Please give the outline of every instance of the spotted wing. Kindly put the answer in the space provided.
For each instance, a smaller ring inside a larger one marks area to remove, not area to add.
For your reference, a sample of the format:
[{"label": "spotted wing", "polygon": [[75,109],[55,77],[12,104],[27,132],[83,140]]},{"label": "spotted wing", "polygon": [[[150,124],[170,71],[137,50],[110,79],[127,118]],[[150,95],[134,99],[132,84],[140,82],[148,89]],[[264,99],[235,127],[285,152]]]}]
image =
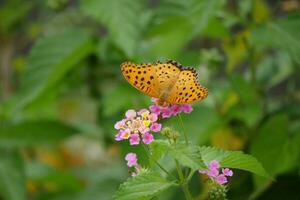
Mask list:
[{"label": "spotted wing", "polygon": [[165,100],[170,93],[172,89],[172,88],[176,82],[180,73],[180,68],[175,61],[169,61],[165,63],[163,63],[157,62],[154,66],[158,84],[158,88],[157,89],[159,93],[159,98],[163,100]]},{"label": "spotted wing", "polygon": [[128,82],[134,87],[147,95],[151,96],[152,97],[159,98],[159,90],[158,92],[159,84],[157,78],[155,69],[153,65],[151,64],[137,64],[129,62],[126,62],[121,64],[121,70],[123,75]]},{"label": "spotted wing", "polygon": [[172,104],[178,104],[191,103],[202,100],[202,99],[206,98],[208,94],[208,90],[204,87],[199,84],[197,78],[197,74],[195,70],[191,68],[186,68],[188,69],[182,69],[176,82],[169,95],[166,100],[168,102]]}]

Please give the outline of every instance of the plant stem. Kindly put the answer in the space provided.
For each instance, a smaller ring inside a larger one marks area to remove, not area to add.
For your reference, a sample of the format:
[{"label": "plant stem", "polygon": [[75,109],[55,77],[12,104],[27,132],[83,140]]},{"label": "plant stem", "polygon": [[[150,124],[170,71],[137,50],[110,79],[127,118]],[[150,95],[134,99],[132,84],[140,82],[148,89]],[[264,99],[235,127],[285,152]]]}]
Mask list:
[{"label": "plant stem", "polygon": [[183,121],[180,114],[178,114],[178,118],[180,122],[182,128],[182,132],[183,132],[186,145],[188,146],[188,138],[186,132],[184,128]]},{"label": "plant stem", "polygon": [[191,200],[193,199],[191,194],[188,188],[188,186],[186,180],[184,178],[182,170],[177,160],[175,158],[176,168],[179,176],[180,182],[180,184],[184,193],[186,200]]},{"label": "plant stem", "polygon": [[145,151],[147,156],[148,156],[148,158],[155,162],[156,165],[163,171],[168,175],[174,177],[176,180],[176,177],[170,173],[162,166],[154,159],[152,158],[148,149],[145,145],[145,144],[142,143],[142,145]]}]

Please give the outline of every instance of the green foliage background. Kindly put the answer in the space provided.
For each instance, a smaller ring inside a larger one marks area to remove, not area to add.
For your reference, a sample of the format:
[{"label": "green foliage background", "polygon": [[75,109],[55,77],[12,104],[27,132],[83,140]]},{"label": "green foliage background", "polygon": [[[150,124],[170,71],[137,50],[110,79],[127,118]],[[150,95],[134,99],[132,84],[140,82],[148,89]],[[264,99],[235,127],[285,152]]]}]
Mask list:
[{"label": "green foliage background", "polygon": [[[215,146],[227,150],[241,150],[256,157],[275,179],[270,180],[237,170],[229,185],[229,199],[299,199],[300,171],[300,75],[299,71],[300,57],[300,3],[295,0],[280,1],[244,0],[229,1],[221,0],[58,0],[31,1],[12,0],[0,2],[0,96],[0,200],[45,200],[52,199],[56,200],[111,199],[118,187],[129,176],[123,158],[128,151],[137,151],[143,165],[148,166],[147,160],[139,148],[115,142],[113,124],[130,108],[139,109],[150,105],[150,99],[133,88],[122,78],[119,66],[124,61],[151,62],[173,59],[187,66],[194,66],[199,73],[199,82],[209,89],[209,97],[202,102],[194,105],[194,112],[183,119],[190,138],[195,144]],[[200,175],[194,175],[191,186],[193,195],[205,200],[208,185]],[[182,191],[171,188],[156,199],[183,199]],[[175,118],[164,123],[181,130]],[[172,170],[173,165],[166,161],[164,165]]]}]

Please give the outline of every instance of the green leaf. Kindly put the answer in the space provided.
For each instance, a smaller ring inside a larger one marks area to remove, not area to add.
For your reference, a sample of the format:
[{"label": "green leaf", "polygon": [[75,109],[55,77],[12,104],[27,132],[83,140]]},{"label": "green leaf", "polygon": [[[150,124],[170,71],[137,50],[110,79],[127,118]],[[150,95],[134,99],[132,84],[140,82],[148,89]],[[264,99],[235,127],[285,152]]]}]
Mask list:
[{"label": "green leaf", "polygon": [[172,146],[170,149],[170,153],[174,158],[178,160],[181,165],[192,168],[194,170],[201,169],[205,167],[204,163],[201,157],[201,153],[199,147],[192,145],[187,146],[184,144],[177,144],[175,148],[175,146]]},{"label": "green leaf", "polygon": [[244,154],[243,152],[237,151],[227,151],[219,149],[212,147],[200,147],[202,158],[206,165],[207,165],[207,167],[211,160],[217,160],[219,161],[221,166],[224,167],[234,168],[249,171],[258,175],[265,177],[269,177],[268,173],[265,170],[259,161],[254,157],[250,155]]},{"label": "green leaf", "polygon": [[258,47],[264,48],[265,47],[278,47],[283,49],[290,53],[291,57],[298,63],[300,63],[300,56],[299,58],[300,50],[300,41],[299,37],[300,31],[299,33],[300,28],[299,23],[300,25],[300,14],[296,14],[290,16],[283,19],[272,22],[267,23],[264,25],[255,28],[252,32],[251,42]]},{"label": "green leaf", "polygon": [[115,200],[131,200],[150,199],[170,187],[175,185],[175,183],[167,180],[161,177],[162,176],[157,173],[152,172],[148,173],[144,173],[128,179],[125,183],[122,184],[116,194],[113,198]]},{"label": "green leaf", "polygon": [[0,32],[7,34],[11,33],[12,34],[16,33],[18,29],[19,31],[20,29],[20,25],[22,26],[26,26],[28,22],[24,22],[24,18],[26,18],[33,6],[33,2],[24,2],[21,0],[13,0],[1,5],[0,12],[0,18],[2,19],[0,23]]},{"label": "green leaf", "polygon": [[43,38],[39,39],[35,44],[31,50],[26,69],[20,90],[19,98],[20,100],[17,107],[22,107],[36,100],[61,81],[65,74],[89,53],[92,51],[92,44],[89,35],[79,30],[71,30],[65,32]]},{"label": "green leaf", "polygon": [[16,147],[41,144],[55,143],[59,141],[76,133],[77,131],[71,127],[56,121],[29,121],[13,124],[5,124],[0,126],[0,146],[9,147]]},{"label": "green leaf", "polygon": [[289,53],[283,50],[279,51],[275,52],[274,51],[274,55],[266,56],[261,60],[260,61],[257,66],[257,79],[261,86],[262,86],[268,89],[277,85],[285,80],[287,80],[291,75],[297,71],[298,70],[294,67],[292,58],[290,57]]},{"label": "green leaf", "polygon": [[[169,148],[169,143],[165,140],[153,140],[155,141],[151,142],[149,146],[150,146],[151,156],[154,160],[158,160],[159,159],[165,155],[167,154],[168,150],[170,147]],[[151,162],[151,159],[150,160]]]},{"label": "green leaf", "polygon": [[232,108],[229,113],[230,118],[235,118],[243,120],[249,127],[253,127],[261,118],[263,113],[262,112],[262,103],[258,97],[256,92],[251,84],[243,79],[243,78],[235,75],[231,75],[233,76],[230,76],[230,80],[232,87],[234,90],[238,95],[240,99],[240,103],[232,107]]},{"label": "green leaf", "polygon": [[146,56],[155,59],[164,57],[167,58],[176,56],[184,46],[189,40],[191,35],[192,28],[191,24],[187,18],[183,17],[175,16],[177,17],[171,17],[165,18],[162,22],[157,25],[152,27],[149,31],[145,41],[142,46],[146,47],[142,51],[144,57]]},{"label": "green leaf", "polygon": [[177,0],[164,0],[161,6],[159,7],[157,12],[159,16],[164,17],[176,16],[185,17],[189,20],[193,28],[191,36],[192,35],[194,36],[202,32],[202,30],[206,27],[208,22],[214,17],[216,16],[218,10],[224,5],[225,1],[223,0],[207,1],[191,0],[187,1]]},{"label": "green leaf", "polygon": [[212,18],[216,16],[218,10],[220,10],[225,3],[225,1],[224,0],[204,1],[193,0],[190,6],[190,10],[189,10],[191,14],[190,21],[191,19],[194,28],[193,33],[195,35],[196,35],[202,32],[203,29],[206,28],[206,27],[208,23]]},{"label": "green leaf", "polygon": [[22,159],[19,154],[15,153],[3,153],[3,151],[0,155],[0,191],[1,199],[10,200],[25,200],[26,198],[25,179],[23,163]]},{"label": "green leaf", "polygon": [[[270,174],[274,176],[285,172],[292,169],[298,164],[299,146],[299,133],[292,137],[290,135],[288,132],[289,119],[286,115],[280,114],[282,115],[276,115],[269,119],[262,127],[259,131],[256,137],[255,137],[251,146],[251,153],[259,159],[263,164]],[[267,180],[261,179],[259,177],[255,177],[255,181],[257,186],[258,186]]]},{"label": "green leaf", "polygon": [[133,56],[137,45],[140,30],[139,23],[139,18],[142,12],[142,1],[136,0],[121,0],[123,1],[116,0],[112,0],[108,1],[104,0],[82,0],[80,5],[83,13],[95,19],[101,23],[108,27],[111,36],[114,43],[125,52],[126,55],[130,57]]}]

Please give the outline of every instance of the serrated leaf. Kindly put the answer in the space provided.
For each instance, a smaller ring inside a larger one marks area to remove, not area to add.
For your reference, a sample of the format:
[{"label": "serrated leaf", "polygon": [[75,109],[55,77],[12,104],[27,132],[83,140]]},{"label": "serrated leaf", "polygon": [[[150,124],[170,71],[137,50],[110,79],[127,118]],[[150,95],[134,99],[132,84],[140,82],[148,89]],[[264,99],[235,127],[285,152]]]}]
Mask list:
[{"label": "serrated leaf", "polygon": [[26,199],[25,178],[24,172],[23,163],[22,159],[19,154],[15,153],[1,153],[0,156],[0,191],[1,199],[10,200],[24,200]]},{"label": "serrated leaf", "polygon": [[49,143],[54,143],[59,141],[76,133],[77,132],[74,128],[61,123],[56,121],[47,121],[30,121],[13,124],[12,123],[8,124],[4,124],[0,126],[0,146],[7,147],[16,147]]},{"label": "serrated leaf", "polygon": [[187,146],[184,144],[178,144],[177,143],[176,148],[174,146],[170,148],[170,153],[174,158],[178,160],[181,165],[192,168],[194,170],[201,169],[205,167],[204,163],[201,157],[201,153],[199,147],[197,146],[191,145]]},{"label": "serrated leaf", "polygon": [[89,35],[84,32],[77,30],[71,30],[62,33],[42,38],[37,41],[31,50],[27,65],[22,82],[19,97],[20,100],[17,107],[22,107],[36,100],[61,81],[65,74],[90,52],[92,49],[92,44]]},{"label": "serrated leaf", "polygon": [[151,172],[149,173],[144,173],[128,179],[125,183],[122,184],[116,194],[113,198],[115,200],[132,200],[149,199],[157,195],[170,187],[175,185],[175,183],[167,180],[162,177],[157,173]]},{"label": "serrated leaf", "polygon": [[220,163],[222,167],[226,167],[244,170],[249,171],[258,175],[265,177],[269,177],[268,173],[265,170],[259,161],[254,157],[250,155],[244,153],[240,151],[227,151],[219,149],[212,147],[200,147],[202,158],[206,165],[208,165],[211,160],[218,160]]},{"label": "serrated leaf", "polygon": [[[150,148],[151,156],[154,160],[158,160],[159,159],[165,155],[167,154],[168,150],[170,147],[169,148],[169,143],[165,140],[156,140],[152,142],[151,142],[149,146]],[[151,158],[150,161],[152,160]]]},{"label": "serrated leaf", "polygon": [[112,0],[108,1],[104,0],[82,0],[80,6],[83,13],[95,19],[101,23],[108,27],[112,39],[116,45],[124,51],[126,55],[130,57],[133,56],[138,40],[140,30],[139,29],[139,16],[142,12],[142,1],[136,0],[121,0],[123,1],[116,0]]}]

